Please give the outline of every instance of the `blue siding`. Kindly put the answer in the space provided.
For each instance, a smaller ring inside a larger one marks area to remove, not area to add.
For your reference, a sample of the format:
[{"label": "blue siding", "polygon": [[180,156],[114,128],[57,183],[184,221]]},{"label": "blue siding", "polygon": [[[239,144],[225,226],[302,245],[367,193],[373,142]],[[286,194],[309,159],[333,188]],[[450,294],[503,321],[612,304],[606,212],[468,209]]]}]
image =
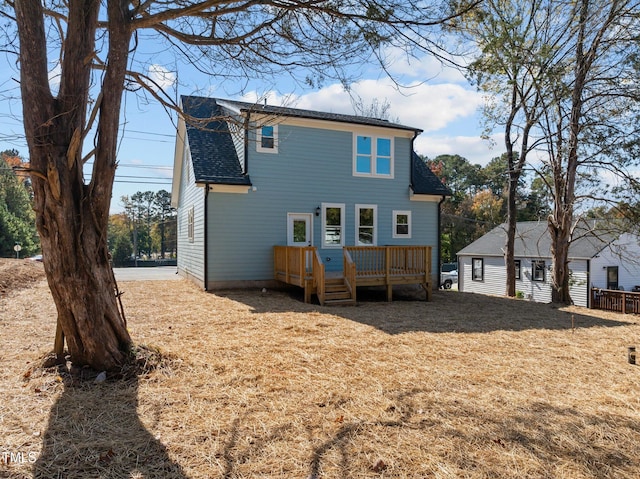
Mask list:
[{"label": "blue siding", "polygon": [[[336,131],[279,124],[279,153],[256,153],[255,141],[249,141],[248,172],[255,190],[245,194],[223,193],[213,192],[209,194],[208,205],[210,222],[208,239],[209,281],[269,280],[273,278],[273,245],[287,245],[287,213],[313,213],[313,245],[321,248],[322,216],[315,216],[315,209],[323,203],[339,203],[345,205],[345,245],[354,245],[356,234],[355,204],[377,205],[377,245],[432,245],[434,249],[434,274],[436,274],[437,220],[438,202],[411,201],[409,196],[411,139],[394,137],[394,179],[354,177],[352,163],[353,133],[349,131]],[[392,210],[410,210],[412,214],[412,237],[408,239],[392,239]],[[342,249],[321,249],[320,253],[329,271],[342,269]]]}]

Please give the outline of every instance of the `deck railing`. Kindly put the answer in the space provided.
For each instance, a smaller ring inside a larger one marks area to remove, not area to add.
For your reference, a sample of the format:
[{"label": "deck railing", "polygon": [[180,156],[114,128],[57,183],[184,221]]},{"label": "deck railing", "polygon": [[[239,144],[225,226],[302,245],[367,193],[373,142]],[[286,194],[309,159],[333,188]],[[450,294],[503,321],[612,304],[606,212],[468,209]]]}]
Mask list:
[{"label": "deck railing", "polygon": [[310,246],[306,247],[274,246],[274,274],[275,278],[288,283],[304,287],[306,279],[312,278],[312,267],[313,269],[312,258],[316,248]]},{"label": "deck railing", "polygon": [[[343,274],[344,282],[354,301],[356,299],[356,286],[387,286],[387,299],[392,300],[392,286],[400,284],[421,284],[427,292],[428,301],[431,294],[431,246],[393,246],[371,247],[349,246],[343,248]],[[303,287],[305,292],[305,302],[309,302],[313,293],[317,294],[320,303],[324,304],[326,293],[326,278],[325,267],[319,254],[315,247],[274,246],[274,278],[289,284]]]},{"label": "deck railing", "polygon": [[619,312],[625,314],[629,313],[636,314],[640,314],[640,292],[628,292],[616,290],[611,290],[591,288],[591,308]]},{"label": "deck railing", "polygon": [[348,246],[344,248],[349,254],[355,264],[358,278],[375,277],[383,276],[387,278],[394,276],[424,276],[425,282],[429,282],[431,273],[431,246],[383,246],[379,247],[359,246]]}]

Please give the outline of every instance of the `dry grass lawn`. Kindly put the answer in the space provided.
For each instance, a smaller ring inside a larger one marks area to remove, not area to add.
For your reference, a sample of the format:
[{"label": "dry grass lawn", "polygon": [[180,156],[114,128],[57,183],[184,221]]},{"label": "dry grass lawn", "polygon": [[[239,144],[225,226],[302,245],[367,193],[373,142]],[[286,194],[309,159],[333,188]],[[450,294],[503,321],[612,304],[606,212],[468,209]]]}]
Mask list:
[{"label": "dry grass lawn", "polygon": [[401,300],[388,303],[371,298],[355,307],[334,308],[303,304],[295,293],[248,291],[205,293],[185,281],[121,283],[129,328],[136,342],[157,348],[165,357],[160,367],[130,381],[81,382],[57,371],[32,368],[52,346],[56,313],[44,280],[16,282],[16,287],[0,290],[0,399],[0,477],[85,478],[541,478],[640,478],[640,367],[627,363],[627,347],[640,342],[638,318],[581,309],[560,309],[524,301],[477,296],[450,291],[435,293],[433,302]]}]

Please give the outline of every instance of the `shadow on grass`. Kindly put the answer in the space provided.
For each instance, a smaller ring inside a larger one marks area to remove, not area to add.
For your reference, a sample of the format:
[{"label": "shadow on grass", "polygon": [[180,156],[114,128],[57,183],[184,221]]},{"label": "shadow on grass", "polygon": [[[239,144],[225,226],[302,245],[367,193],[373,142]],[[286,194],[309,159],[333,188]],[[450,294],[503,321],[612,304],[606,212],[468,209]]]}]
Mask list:
[{"label": "shadow on grass", "polygon": [[[323,477],[379,477],[380,472],[389,477],[430,477],[445,469],[450,477],[612,477],[636,477],[640,470],[636,460],[639,449],[636,439],[640,431],[640,425],[630,418],[616,415],[594,415],[573,407],[561,407],[539,400],[514,408],[506,403],[502,409],[484,408],[462,398],[435,398],[430,391],[415,389],[394,394],[386,410],[381,410],[377,419],[346,421],[332,429],[310,423],[304,424],[305,434],[287,424],[264,430],[250,442],[236,440],[256,432],[255,421],[250,412],[232,423],[229,438],[220,454],[225,458],[225,478],[242,477],[274,459],[272,446],[282,443],[295,448],[306,464],[304,475],[290,463],[291,457],[288,453],[280,457],[283,470],[293,466],[297,477],[316,479]],[[522,476],[513,469],[515,463]]]},{"label": "shadow on grass", "polygon": [[225,291],[218,294],[248,305],[257,313],[274,312],[323,312],[371,326],[389,334],[401,334],[411,332],[452,333],[487,333],[495,331],[521,331],[538,329],[551,330],[565,330],[598,327],[618,327],[636,324],[637,316],[627,315],[624,321],[607,319],[598,316],[598,311],[583,309],[584,313],[568,312],[553,305],[521,300],[450,291],[435,291],[430,302],[424,301],[424,292],[420,289],[404,288],[394,292],[394,302],[386,302],[384,290],[377,289],[358,289],[358,304],[354,306],[323,306],[303,303],[302,289],[293,288],[282,291],[271,291],[266,294],[252,291]]},{"label": "shadow on grass", "polygon": [[64,368],[60,372],[65,384],[63,392],[51,409],[48,426],[44,435],[42,451],[34,466],[33,474],[35,478],[49,479],[54,478],[134,478],[145,479],[152,478],[181,479],[186,477],[180,466],[171,460],[164,445],[149,432],[141,422],[137,414],[138,378],[97,384],[92,381],[82,381],[72,378]]}]

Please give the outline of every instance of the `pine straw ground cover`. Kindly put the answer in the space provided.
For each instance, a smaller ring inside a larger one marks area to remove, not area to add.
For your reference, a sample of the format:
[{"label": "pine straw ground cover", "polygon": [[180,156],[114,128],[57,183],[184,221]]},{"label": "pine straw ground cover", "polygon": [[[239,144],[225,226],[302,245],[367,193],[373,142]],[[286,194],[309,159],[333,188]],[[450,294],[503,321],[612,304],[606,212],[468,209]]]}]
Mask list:
[{"label": "pine straw ground cover", "polygon": [[0,477],[89,478],[445,478],[640,478],[640,367],[627,363],[627,347],[640,342],[638,318],[579,309],[558,309],[528,302],[470,295],[451,291],[434,293],[434,301],[363,301],[356,307],[331,308],[303,304],[295,294],[281,292],[237,291],[214,294],[202,292],[185,281],[121,283],[129,328],[135,340],[161,352],[164,359],[136,379],[81,382],[57,371],[32,368],[53,343],[55,312],[44,280],[26,289],[16,290],[0,298],[0,399]]}]

